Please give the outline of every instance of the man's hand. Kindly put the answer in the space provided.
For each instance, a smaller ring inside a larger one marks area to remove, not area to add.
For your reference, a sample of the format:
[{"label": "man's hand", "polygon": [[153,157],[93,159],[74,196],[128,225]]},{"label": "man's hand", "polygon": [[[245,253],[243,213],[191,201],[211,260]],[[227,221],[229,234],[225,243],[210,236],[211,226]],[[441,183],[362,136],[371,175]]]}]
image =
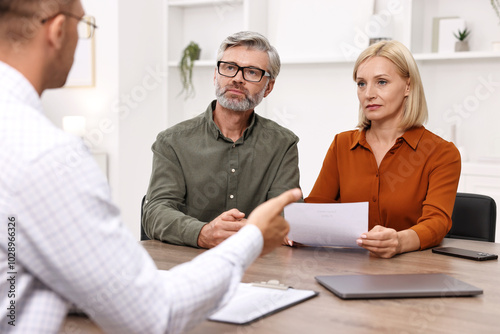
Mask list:
[{"label": "man's hand", "polygon": [[226,239],[237,232],[245,225],[247,220],[244,218],[245,214],[236,209],[231,209],[231,210],[224,212],[202,228],[198,237],[198,246],[204,248],[213,248]]},{"label": "man's hand", "polygon": [[395,255],[406,252],[416,250],[420,248],[420,241],[417,234],[414,230],[409,229],[397,232],[396,230],[377,225],[368,232],[362,234],[360,238],[356,240],[358,245],[368,250],[372,253],[383,258],[391,258]]},{"label": "man's hand", "polygon": [[300,189],[296,188],[285,192],[279,196],[271,199],[257,207],[250,215],[247,223],[256,225],[260,229],[263,236],[264,242],[263,250],[261,255],[267,254],[276,247],[282,244],[289,231],[289,226],[285,219],[280,215],[286,205],[295,202],[301,198],[302,194]]}]

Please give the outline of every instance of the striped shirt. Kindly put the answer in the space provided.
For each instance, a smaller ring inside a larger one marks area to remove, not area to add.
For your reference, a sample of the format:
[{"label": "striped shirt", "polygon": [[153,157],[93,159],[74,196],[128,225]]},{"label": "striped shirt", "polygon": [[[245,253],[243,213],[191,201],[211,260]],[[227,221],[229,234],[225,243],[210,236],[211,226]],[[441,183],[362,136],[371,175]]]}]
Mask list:
[{"label": "striped shirt", "polygon": [[219,246],[186,263],[167,271],[159,271],[148,254],[137,242],[121,221],[119,210],[110,198],[110,192],[105,178],[80,139],[67,134],[52,125],[43,113],[40,97],[22,74],[0,61],[0,218],[3,222],[0,234],[0,333],[57,333],[72,304],[85,313],[103,330],[110,333],[174,333],[184,331],[202,321],[228,299],[240,281],[244,271],[261,252],[264,241],[259,229],[253,225],[248,226]]}]

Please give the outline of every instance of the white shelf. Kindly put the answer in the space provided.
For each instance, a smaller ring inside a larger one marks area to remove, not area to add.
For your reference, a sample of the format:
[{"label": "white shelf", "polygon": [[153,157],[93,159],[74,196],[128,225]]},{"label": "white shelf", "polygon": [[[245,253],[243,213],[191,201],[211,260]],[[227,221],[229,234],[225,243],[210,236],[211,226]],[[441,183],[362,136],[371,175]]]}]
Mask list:
[{"label": "white shelf", "polygon": [[414,54],[414,58],[417,60],[446,60],[463,59],[467,60],[468,59],[474,60],[475,59],[496,58],[500,58],[500,52],[496,52],[490,51],[492,52],[480,51],[470,51],[468,52],[442,53],[424,53]]},{"label": "white shelf", "polygon": [[[414,54],[415,60],[428,61],[451,60],[458,60],[462,59],[465,60],[469,59],[472,60],[492,58],[500,58],[500,52],[484,52],[473,51],[469,52],[443,53],[418,53]],[[306,58],[298,58],[294,59],[290,58],[282,58],[282,65],[303,65],[326,64],[353,64],[356,59],[350,59],[330,57],[310,57]],[[216,65],[216,59],[212,60],[200,60],[195,62],[195,67],[210,67]],[[180,61],[171,61],[167,64],[171,67],[176,67]]]},{"label": "white shelf", "polygon": [[204,6],[219,5],[238,4],[243,2],[243,0],[230,0],[232,1],[224,0],[174,0],[172,1],[168,1],[168,6],[173,7],[193,7]]},{"label": "white shelf", "polygon": [[[500,52],[486,51],[472,51],[468,52],[444,53],[417,53],[413,54],[415,60],[423,60],[430,61],[439,60],[468,59],[473,60],[491,58],[500,58]],[[282,64],[295,64],[299,65],[316,64],[353,64],[357,59],[350,59],[330,57],[309,57],[311,58],[292,59],[282,58]]]}]

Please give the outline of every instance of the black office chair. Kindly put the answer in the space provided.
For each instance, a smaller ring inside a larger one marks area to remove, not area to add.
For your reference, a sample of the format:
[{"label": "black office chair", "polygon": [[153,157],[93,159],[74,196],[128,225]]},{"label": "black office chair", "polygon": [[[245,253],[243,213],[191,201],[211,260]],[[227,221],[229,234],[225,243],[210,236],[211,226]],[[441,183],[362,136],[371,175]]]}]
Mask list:
[{"label": "black office chair", "polygon": [[473,240],[495,242],[496,216],[496,204],[493,198],[484,195],[465,193],[457,193],[454,209],[452,215],[452,227],[446,237],[452,238]]},{"label": "black office chair", "polygon": [[141,214],[140,218],[141,234],[141,241],[144,240],[150,240],[150,239],[145,232],[143,227],[142,225],[143,207],[145,203],[146,197],[145,195],[142,199],[141,204]]}]

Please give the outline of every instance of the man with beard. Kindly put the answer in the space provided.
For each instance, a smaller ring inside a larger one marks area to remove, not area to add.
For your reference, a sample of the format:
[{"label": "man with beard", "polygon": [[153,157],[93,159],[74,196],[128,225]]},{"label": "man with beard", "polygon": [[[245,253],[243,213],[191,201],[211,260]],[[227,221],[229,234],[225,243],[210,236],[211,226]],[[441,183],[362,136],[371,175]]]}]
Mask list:
[{"label": "man with beard", "polygon": [[222,42],[217,55],[217,66],[214,72],[214,81],[217,99],[210,103],[205,112],[194,118],[178,124],[160,133],[152,147],[153,153],[153,169],[143,211],[142,224],[147,235],[152,238],[175,244],[206,248],[212,248],[238,231],[246,224],[246,216],[261,203],[299,185],[298,154],[297,148],[298,138],[289,130],[255,113],[254,109],[272,90],[281,65],[278,53],[265,37],[257,33],[245,31],[231,35]]}]

